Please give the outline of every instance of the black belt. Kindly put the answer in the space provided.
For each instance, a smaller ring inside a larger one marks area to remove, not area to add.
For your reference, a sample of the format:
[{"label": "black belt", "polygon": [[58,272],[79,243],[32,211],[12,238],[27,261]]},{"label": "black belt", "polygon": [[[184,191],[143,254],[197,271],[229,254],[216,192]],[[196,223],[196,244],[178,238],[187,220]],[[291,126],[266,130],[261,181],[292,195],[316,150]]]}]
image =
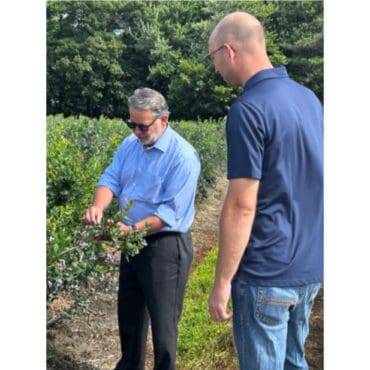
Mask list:
[{"label": "black belt", "polygon": [[170,231],[162,231],[164,232],[159,232],[151,234],[145,237],[146,240],[149,241],[157,240],[157,239],[168,236],[179,236],[187,233],[189,232],[182,233],[184,232]]}]

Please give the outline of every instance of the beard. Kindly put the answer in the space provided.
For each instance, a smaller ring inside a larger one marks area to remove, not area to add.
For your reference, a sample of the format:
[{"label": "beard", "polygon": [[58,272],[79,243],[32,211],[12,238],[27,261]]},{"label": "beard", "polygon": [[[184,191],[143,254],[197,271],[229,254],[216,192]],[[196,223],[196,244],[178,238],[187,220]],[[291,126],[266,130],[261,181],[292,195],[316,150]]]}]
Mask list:
[{"label": "beard", "polygon": [[162,131],[160,127],[158,129],[154,131],[149,135],[144,133],[140,133],[137,137],[141,144],[145,146],[151,146],[155,144],[159,139],[164,132],[165,131]]}]

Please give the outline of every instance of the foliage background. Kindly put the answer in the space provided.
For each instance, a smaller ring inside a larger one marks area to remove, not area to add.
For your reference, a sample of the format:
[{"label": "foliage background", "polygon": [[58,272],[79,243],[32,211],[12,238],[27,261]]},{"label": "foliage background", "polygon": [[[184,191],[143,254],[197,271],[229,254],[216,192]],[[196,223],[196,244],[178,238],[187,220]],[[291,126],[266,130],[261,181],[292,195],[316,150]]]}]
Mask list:
[{"label": "foliage background", "polygon": [[47,6],[47,114],[62,113],[66,116],[80,114],[90,117],[106,116],[110,118],[127,118],[126,98],[138,87],[147,86],[162,92],[167,99],[174,119],[197,119],[220,118],[225,115],[232,101],[238,94],[238,90],[226,86],[220,76],[216,75],[205,59],[208,49],[208,37],[215,24],[227,13],[237,10],[248,11],[257,16],[265,26],[268,51],[274,65],[286,65],[291,76],[314,90],[321,100],[323,99],[323,1],[219,1],[210,0],[206,1],[48,1]]},{"label": "foliage background", "polygon": [[[90,203],[97,179],[108,164],[120,141],[130,133],[124,123],[128,116],[127,98],[137,87],[146,86],[162,92],[168,100],[171,112],[171,125],[197,149],[202,163],[202,172],[198,188],[198,200],[205,198],[225,160],[224,122],[229,106],[241,91],[227,86],[205,58],[208,51],[208,38],[212,29],[223,16],[233,11],[239,10],[251,12],[261,20],[265,27],[269,55],[274,65],[285,65],[291,77],[312,88],[323,101],[323,1],[219,1],[48,1],[46,5],[47,19],[47,221],[47,291],[49,299],[53,299],[63,289],[77,295],[77,304],[86,309],[86,301],[79,294],[82,285],[94,290],[97,282],[102,286],[114,286],[116,273],[110,249],[101,244],[87,245],[82,242],[81,218],[83,211]],[[197,308],[196,297],[189,295],[184,308],[185,316],[198,323],[200,330],[190,331],[185,319],[179,349],[181,357],[189,359],[189,368],[204,367],[206,362],[224,362],[231,346],[228,326],[222,329],[210,324],[206,307]],[[211,282],[215,256],[214,251],[202,264],[191,283],[193,292],[204,294]],[[194,347],[194,337],[198,342],[213,340],[214,353],[199,352],[204,346]],[[111,216],[116,210],[114,203],[106,217]]]},{"label": "foliage background", "polygon": [[109,271],[103,265],[107,255],[102,256],[100,250],[85,250],[80,223],[82,212],[89,204],[98,178],[111,159],[120,141],[131,132],[122,124],[128,115],[126,99],[137,87],[148,86],[162,92],[168,100],[173,127],[194,145],[201,157],[202,171],[198,188],[198,198],[204,198],[225,158],[224,129],[222,123],[230,105],[241,89],[228,88],[205,59],[209,34],[218,21],[225,15],[236,10],[248,11],[257,16],[265,26],[268,52],[274,65],[286,65],[292,77],[312,88],[322,100],[323,93],[323,3],[319,1],[208,1],[49,1],[46,6],[47,16],[47,231],[48,294],[52,296],[62,287],[78,287],[78,282],[87,282],[90,275],[97,271],[102,275]]},{"label": "foliage background", "polygon": [[[96,119],[83,116],[65,118],[61,115],[50,115],[47,120],[47,252],[48,298],[53,299],[61,289],[79,291],[81,286],[86,286],[93,279],[106,284],[115,283],[114,276],[114,255],[101,243],[95,243],[86,237],[87,230],[81,223],[83,212],[90,204],[96,184],[101,174],[109,164],[120,142],[128,135],[132,133],[122,120],[102,117]],[[224,120],[210,121],[174,121],[172,127],[194,146],[199,155],[202,169],[198,183],[197,200],[207,197],[208,192],[226,158],[226,148],[224,126]],[[118,205],[114,202],[105,213],[104,221],[115,216],[118,209]]]}]

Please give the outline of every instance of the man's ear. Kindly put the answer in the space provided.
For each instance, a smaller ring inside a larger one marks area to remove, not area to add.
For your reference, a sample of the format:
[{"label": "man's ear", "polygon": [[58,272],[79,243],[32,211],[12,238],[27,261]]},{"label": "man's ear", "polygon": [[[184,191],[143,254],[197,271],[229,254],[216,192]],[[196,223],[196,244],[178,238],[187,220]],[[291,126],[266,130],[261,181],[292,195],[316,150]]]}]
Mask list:
[{"label": "man's ear", "polygon": [[235,56],[236,53],[234,48],[230,45],[227,42],[226,44],[225,42],[224,47],[226,50],[227,55],[229,59],[234,60]]},{"label": "man's ear", "polygon": [[167,125],[168,121],[168,117],[169,119],[168,115],[165,114],[160,117],[162,123],[166,125]]}]

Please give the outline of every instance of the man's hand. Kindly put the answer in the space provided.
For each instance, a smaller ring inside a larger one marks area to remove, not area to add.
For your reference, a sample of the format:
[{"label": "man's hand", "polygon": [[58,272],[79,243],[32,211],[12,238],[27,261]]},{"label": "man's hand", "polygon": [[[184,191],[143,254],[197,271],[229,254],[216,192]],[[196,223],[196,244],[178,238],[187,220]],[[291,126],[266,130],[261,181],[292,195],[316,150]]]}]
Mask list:
[{"label": "man's hand", "polygon": [[117,222],[116,225],[118,226],[122,233],[128,233],[132,231],[132,227],[121,222]]},{"label": "man's hand", "polygon": [[83,218],[83,222],[84,224],[93,225],[99,225],[101,222],[103,215],[103,209],[99,207],[95,206],[91,206],[86,210],[84,215]]},{"label": "man's hand", "polygon": [[232,318],[233,314],[232,312],[228,312],[226,311],[231,292],[231,284],[229,283],[224,285],[217,285],[215,284],[212,290],[208,300],[209,311],[211,316],[212,320],[220,322],[228,320]]}]

